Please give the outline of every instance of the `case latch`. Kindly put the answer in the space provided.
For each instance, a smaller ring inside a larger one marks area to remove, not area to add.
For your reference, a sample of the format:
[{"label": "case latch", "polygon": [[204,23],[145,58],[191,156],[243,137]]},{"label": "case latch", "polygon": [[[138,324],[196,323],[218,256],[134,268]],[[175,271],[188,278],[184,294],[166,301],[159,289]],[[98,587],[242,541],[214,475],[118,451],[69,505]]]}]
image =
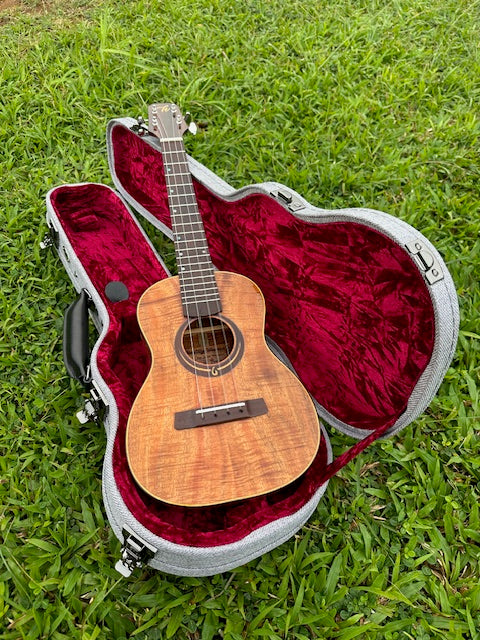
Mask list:
[{"label": "case latch", "polygon": [[124,540],[121,550],[121,559],[117,561],[115,568],[122,576],[129,577],[134,570],[144,564],[155,555],[157,549],[149,544],[139,537],[126,525],[122,529]]},{"label": "case latch", "polygon": [[77,412],[76,416],[81,424],[85,424],[90,421],[98,422],[102,421],[106,410],[108,409],[108,403],[104,395],[94,380],[91,379],[90,374],[90,366],[87,367],[89,379],[88,387],[90,394],[90,399],[85,400],[84,409]]},{"label": "case latch", "polygon": [[149,131],[146,123],[142,116],[137,117],[137,123],[130,128],[133,132],[140,136],[143,136],[148,135]]},{"label": "case latch", "polygon": [[406,244],[407,249],[420,269],[424,272],[424,276],[429,284],[432,285],[443,279],[443,272],[438,262],[422,241],[415,240]]},{"label": "case latch", "polygon": [[305,208],[304,204],[290,193],[280,189],[271,192],[271,195],[279,202],[287,207],[290,212],[296,212],[300,210]]},{"label": "case latch", "polygon": [[49,225],[49,231],[45,234],[43,239],[40,243],[40,247],[42,250],[55,247],[58,248],[59,244],[59,233],[54,227]]}]

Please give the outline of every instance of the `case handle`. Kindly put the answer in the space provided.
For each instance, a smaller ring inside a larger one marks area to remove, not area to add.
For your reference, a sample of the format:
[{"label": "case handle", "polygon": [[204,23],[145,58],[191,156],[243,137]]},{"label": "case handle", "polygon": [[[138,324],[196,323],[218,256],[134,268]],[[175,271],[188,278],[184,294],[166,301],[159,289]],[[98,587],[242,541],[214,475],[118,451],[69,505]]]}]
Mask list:
[{"label": "case handle", "polygon": [[88,326],[89,322],[88,311],[89,296],[86,290],[82,290],[77,299],[67,308],[64,318],[63,349],[63,356],[67,372],[73,378],[80,381],[84,386],[88,387],[91,381],[90,374],[90,356]]},{"label": "case handle", "polygon": [[318,480],[320,486],[332,477],[337,474],[339,470],[345,466],[358,455],[362,452],[371,444],[387,432],[392,426],[392,422],[387,422],[386,424],[379,427],[335,459],[325,467]]}]

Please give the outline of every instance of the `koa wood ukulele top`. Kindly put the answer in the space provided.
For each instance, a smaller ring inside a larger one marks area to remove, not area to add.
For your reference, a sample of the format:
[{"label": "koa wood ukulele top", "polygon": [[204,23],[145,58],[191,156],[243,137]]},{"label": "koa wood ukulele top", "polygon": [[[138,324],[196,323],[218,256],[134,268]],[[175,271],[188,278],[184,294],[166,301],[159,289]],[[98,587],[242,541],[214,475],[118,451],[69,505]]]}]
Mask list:
[{"label": "koa wood ukulele top", "polygon": [[310,466],[319,446],[320,432],[316,411],[308,394],[293,373],[270,352],[264,338],[265,300],[256,284],[244,276],[215,270],[211,261],[181,135],[188,128],[178,108],[172,104],[155,104],[149,108],[149,132],[160,138],[179,275],[156,283],[143,294],[138,305],[138,321],[151,353],[151,368],[131,410],[127,427],[127,457],[132,474],[142,489],[161,501],[182,506],[206,506],[244,499],[273,491],[294,481]]}]

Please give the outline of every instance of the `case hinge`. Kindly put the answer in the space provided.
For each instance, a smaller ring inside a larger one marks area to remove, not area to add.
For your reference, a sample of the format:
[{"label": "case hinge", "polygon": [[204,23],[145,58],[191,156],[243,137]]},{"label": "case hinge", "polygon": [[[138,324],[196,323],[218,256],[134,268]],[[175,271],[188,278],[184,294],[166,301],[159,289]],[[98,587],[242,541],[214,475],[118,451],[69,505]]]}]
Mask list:
[{"label": "case hinge", "polygon": [[126,524],[122,529],[124,540],[121,550],[121,559],[117,561],[115,568],[122,576],[129,577],[134,570],[144,564],[155,555],[157,549],[146,542],[135,534]]},{"label": "case hinge", "polygon": [[286,206],[288,210],[292,212],[296,212],[300,210],[305,208],[305,206],[299,199],[295,198],[292,194],[287,191],[279,189],[271,192],[271,194],[277,201]]},{"label": "case hinge", "polygon": [[431,285],[443,279],[443,272],[438,262],[422,241],[415,240],[406,244],[407,249],[418,266],[424,274],[426,281]]}]

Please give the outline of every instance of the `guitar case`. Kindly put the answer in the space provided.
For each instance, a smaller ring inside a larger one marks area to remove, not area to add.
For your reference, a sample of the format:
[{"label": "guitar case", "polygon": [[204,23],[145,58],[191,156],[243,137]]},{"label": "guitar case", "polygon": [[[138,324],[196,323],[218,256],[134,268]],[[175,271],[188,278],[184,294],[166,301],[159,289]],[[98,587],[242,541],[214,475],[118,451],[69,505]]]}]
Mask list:
[{"label": "guitar case", "polygon": [[[275,181],[235,189],[190,156],[191,173],[214,264],[219,269],[241,273],[257,283],[265,297],[267,342],[276,355],[292,368],[312,396],[320,418],[321,442],[316,458],[308,470],[293,483],[270,494],[232,503],[206,507],[181,507],[159,502],[141,490],[133,479],[127,463],[125,434],[129,410],[150,368],[150,354],[137,325],[136,310],[139,298],[150,285],[171,275],[130,207],[170,238],[172,233],[159,143],[133,118],[111,120],[106,131],[109,163],[115,188],[91,183],[59,185],[47,194],[48,237],[44,243],[54,246],[79,295],[65,314],[64,357],[68,373],[84,384],[91,394],[78,418],[102,421],[108,437],[103,470],[103,495],[107,517],[123,548],[116,568],[126,576],[143,563],[168,573],[185,576],[214,575],[248,562],[287,540],[309,519],[327,487],[328,479],[377,438],[393,436],[417,418],[427,407],[438,388],[451,361],[458,335],[458,303],[454,285],[441,256],[424,236],[404,222],[382,212],[364,208],[330,210],[314,207],[297,193]],[[358,440],[334,461],[324,423]],[[92,341],[91,328],[99,335]]]}]

